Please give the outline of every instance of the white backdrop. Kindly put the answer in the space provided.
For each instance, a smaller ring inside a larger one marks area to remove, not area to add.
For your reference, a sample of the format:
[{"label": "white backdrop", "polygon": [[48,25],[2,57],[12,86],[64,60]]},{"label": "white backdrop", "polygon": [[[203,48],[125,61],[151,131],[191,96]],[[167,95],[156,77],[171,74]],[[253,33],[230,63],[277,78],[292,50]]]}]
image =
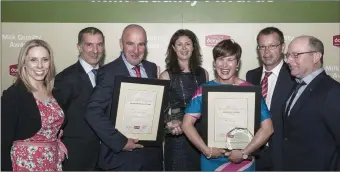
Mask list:
[{"label": "white backdrop", "polygon": [[[165,69],[165,55],[169,40],[174,32],[179,29],[183,28],[192,30],[198,36],[203,56],[203,67],[210,73],[210,79],[213,79],[212,62],[212,48],[221,38],[230,37],[240,44],[243,50],[241,61],[242,65],[239,74],[241,78],[245,79],[245,75],[248,70],[255,68],[259,66],[256,50],[256,37],[258,32],[265,27],[270,26],[278,27],[284,33],[286,43],[289,43],[294,37],[305,34],[315,36],[323,41],[325,47],[324,66],[328,74],[338,81],[340,81],[340,43],[335,41],[340,40],[339,36],[340,32],[340,23],[237,23],[221,23],[217,24],[209,23],[199,23],[195,24],[191,23],[138,23],[146,29],[148,36],[148,55],[147,60],[154,62],[159,66],[160,72]],[[85,27],[92,26],[99,28],[105,34],[106,48],[106,54],[105,63],[110,62],[119,56],[120,51],[119,42],[123,28],[129,24],[125,23],[29,23],[2,23],[2,49],[1,53],[2,57],[1,72],[2,89],[7,89],[13,82],[15,71],[14,69],[21,46],[28,40],[37,38],[47,41],[53,48],[55,55],[55,63],[58,72],[76,62],[78,53],[76,46],[78,32]]]}]

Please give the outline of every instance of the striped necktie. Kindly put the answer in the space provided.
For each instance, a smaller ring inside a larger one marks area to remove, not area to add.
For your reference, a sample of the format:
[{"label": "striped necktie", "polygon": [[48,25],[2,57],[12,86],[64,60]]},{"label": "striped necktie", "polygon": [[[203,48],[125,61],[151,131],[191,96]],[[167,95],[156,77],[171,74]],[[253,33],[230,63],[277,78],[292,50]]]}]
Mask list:
[{"label": "striped necktie", "polygon": [[266,99],[268,90],[268,80],[269,76],[273,73],[271,72],[265,72],[265,75],[261,83],[262,91],[262,95],[264,99]]},{"label": "striped necktie", "polygon": [[135,70],[136,74],[136,77],[141,78],[140,65],[138,65],[134,67],[131,69]]}]

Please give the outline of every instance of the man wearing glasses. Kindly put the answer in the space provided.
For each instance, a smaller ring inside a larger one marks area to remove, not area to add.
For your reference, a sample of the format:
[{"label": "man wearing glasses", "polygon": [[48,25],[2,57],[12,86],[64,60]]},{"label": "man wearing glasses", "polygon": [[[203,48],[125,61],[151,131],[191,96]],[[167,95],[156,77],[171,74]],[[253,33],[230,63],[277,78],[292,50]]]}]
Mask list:
[{"label": "man wearing glasses", "polygon": [[271,113],[274,129],[274,133],[269,141],[269,147],[265,146],[261,148],[259,154],[256,158],[256,171],[282,170],[282,137],[283,120],[282,116],[283,110],[282,106],[287,99],[291,90],[294,85],[295,80],[291,77],[288,65],[283,61],[285,45],[283,33],[278,28],[272,27],[267,27],[260,31],[257,36],[257,50],[260,63],[263,65],[247,72],[246,77],[247,81],[255,85],[261,85],[262,89],[262,94]]},{"label": "man wearing glasses", "polygon": [[324,69],[322,68],[324,51],[323,43],[317,38],[310,36],[301,36],[294,39],[289,45],[285,59],[291,70],[291,75],[295,77],[297,82],[296,86],[293,90],[285,104],[284,122],[283,135],[284,133],[283,148],[283,170],[304,171],[320,170],[325,171],[340,171],[340,127],[339,123],[340,119],[340,84],[325,73]]}]

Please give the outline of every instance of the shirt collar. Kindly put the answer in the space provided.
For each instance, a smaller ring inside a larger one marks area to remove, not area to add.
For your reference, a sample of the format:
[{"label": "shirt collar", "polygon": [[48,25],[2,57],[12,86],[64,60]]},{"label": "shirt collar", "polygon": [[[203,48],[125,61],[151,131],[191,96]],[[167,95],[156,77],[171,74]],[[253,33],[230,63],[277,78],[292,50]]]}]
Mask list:
[{"label": "shirt collar", "polygon": [[324,71],[324,69],[322,68],[319,69],[311,73],[305,77],[301,79],[296,78],[296,80],[299,84],[300,83],[303,81],[308,85],[314,78]]},{"label": "shirt collar", "polygon": [[[124,62],[127,67],[127,68],[131,69],[135,67],[135,66],[131,64],[127,61],[125,56],[124,53],[121,53],[121,56]],[[140,64],[138,65],[142,67],[143,66],[141,62]]]},{"label": "shirt collar", "polygon": [[270,71],[267,71],[264,66],[263,69],[262,73],[268,72],[272,72],[272,74],[275,74],[273,75],[278,76],[283,65],[283,60],[281,60],[281,62],[274,68]]},{"label": "shirt collar", "polygon": [[93,66],[89,64],[81,57],[79,57],[79,61],[82,66],[87,74],[93,70],[91,69],[98,69],[99,67],[98,63],[95,67],[91,67]]}]

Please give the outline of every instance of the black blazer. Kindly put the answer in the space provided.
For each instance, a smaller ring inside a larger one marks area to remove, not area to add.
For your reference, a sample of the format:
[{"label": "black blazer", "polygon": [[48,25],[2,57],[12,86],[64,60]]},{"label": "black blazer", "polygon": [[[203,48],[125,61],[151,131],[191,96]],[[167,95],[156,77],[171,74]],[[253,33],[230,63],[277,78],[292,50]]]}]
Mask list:
[{"label": "black blazer", "polygon": [[64,131],[64,137],[91,137],[96,136],[94,132],[85,120],[84,115],[87,102],[91,95],[93,90],[93,87],[87,73],[85,71],[81,65],[79,61],[65,69],[57,75],[56,74],[53,93],[57,101],[64,111],[67,119],[64,123],[62,127]]},{"label": "black blazer", "polygon": [[41,121],[40,112],[36,103],[36,101],[32,93],[28,91],[23,83],[19,81],[19,83],[11,85],[7,90],[3,91],[3,94],[1,98],[1,170],[8,171],[12,171],[12,165],[10,153],[11,148],[14,141],[19,140],[23,140],[29,138],[33,136],[40,130],[41,126]]},{"label": "black blazer", "polygon": [[[129,72],[121,56],[112,62],[105,65],[98,70],[97,79],[97,84],[91,97],[88,103],[85,117],[87,121],[94,130],[102,142],[101,147],[99,159],[99,167],[105,170],[110,170],[120,166],[125,163],[131,160],[134,155],[135,151],[129,152],[123,152],[122,150],[127,142],[127,138],[116,129],[114,128],[114,124],[110,118],[110,114],[113,90],[114,90],[114,84],[115,76],[119,75],[126,76],[130,76]],[[157,78],[157,68],[156,64],[146,61],[142,61],[143,67],[144,67],[149,78]]]},{"label": "black blazer", "polygon": [[283,164],[284,170],[305,171],[310,171],[314,170],[323,171],[336,171],[340,170],[340,102],[340,84],[329,76],[324,72],[322,72],[307,86],[292,108],[289,116],[285,118],[284,125],[283,158]]},{"label": "black blazer", "polygon": [[[271,111],[274,133],[270,139],[269,143],[271,151],[271,156],[268,158],[272,161],[271,163],[273,170],[282,170],[282,159],[281,161],[282,153],[282,136],[283,120],[282,115],[283,111],[282,106],[285,105],[287,99],[290,95],[291,91],[294,86],[295,82],[294,78],[290,74],[290,70],[287,64],[283,62],[283,65],[280,71],[274,90],[271,102],[270,113]],[[251,83],[255,85],[261,85],[261,78],[263,70],[262,66],[255,69],[251,70],[246,73],[246,81]]]},{"label": "black blazer", "polygon": [[64,135],[61,139],[69,151],[69,159],[65,160],[63,166],[63,170],[81,170],[79,171],[95,170],[97,164],[100,145],[100,141],[85,119],[85,115],[87,102],[91,95],[93,90],[93,87],[89,77],[82,66],[79,61],[68,67],[58,74],[55,78],[54,88],[53,93],[56,99],[63,110],[67,119],[64,123],[62,127],[64,131]]}]

